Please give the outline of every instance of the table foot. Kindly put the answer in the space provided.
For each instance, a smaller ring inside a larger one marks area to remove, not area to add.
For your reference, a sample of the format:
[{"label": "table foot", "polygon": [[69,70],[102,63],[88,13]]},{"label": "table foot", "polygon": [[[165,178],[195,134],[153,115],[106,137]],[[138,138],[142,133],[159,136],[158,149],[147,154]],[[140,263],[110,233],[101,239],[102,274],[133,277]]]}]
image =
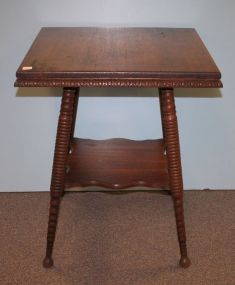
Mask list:
[{"label": "table foot", "polygon": [[53,266],[53,259],[50,257],[45,257],[43,261],[43,267],[45,268],[49,268]]},{"label": "table foot", "polygon": [[179,264],[182,268],[188,268],[191,264],[190,259],[187,257],[181,257]]}]

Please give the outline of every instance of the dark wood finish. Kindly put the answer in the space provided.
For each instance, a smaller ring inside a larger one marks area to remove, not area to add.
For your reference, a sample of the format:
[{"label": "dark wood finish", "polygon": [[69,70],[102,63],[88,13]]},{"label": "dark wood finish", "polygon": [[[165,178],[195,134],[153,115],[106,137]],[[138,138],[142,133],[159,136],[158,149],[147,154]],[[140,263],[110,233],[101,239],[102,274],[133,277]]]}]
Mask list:
[{"label": "dark wood finish", "polygon": [[74,139],[72,145],[72,150],[68,159],[68,170],[66,178],[66,188],[93,186],[99,186],[111,189],[121,189],[138,186],[150,187],[164,190],[169,188],[169,183],[166,159],[166,155],[164,155],[164,145],[163,140],[157,140],[135,141],[124,139],[94,140],[84,139]]},{"label": "dark wood finish", "polygon": [[79,94],[79,90],[80,92],[79,88],[76,88],[75,91],[74,105],[73,109],[74,107],[73,120],[72,125],[71,136],[70,141],[71,143],[74,137],[74,134],[76,122],[77,110],[78,106]]},{"label": "dark wood finish", "polygon": [[187,255],[186,240],[183,209],[183,185],[181,165],[180,151],[180,147],[178,131],[177,118],[176,114],[174,96],[173,89],[162,89],[160,92],[161,110],[165,141],[168,164],[169,179],[170,185],[171,194],[173,199],[175,212],[176,221],[178,237],[180,248],[181,257],[180,261],[180,265],[185,268],[190,266],[190,261]]},{"label": "dark wood finish", "polygon": [[17,80],[14,86],[60,86],[64,87],[95,86],[161,87],[216,87],[221,86],[220,73],[217,67],[196,31],[192,29],[180,28],[92,28],[85,27],[81,28],[42,28],[31,48],[17,71]]},{"label": "dark wood finish", "polygon": [[65,180],[66,166],[69,149],[69,145],[70,141],[74,115],[75,111],[74,110],[76,91],[75,89],[64,89],[62,98],[60,114],[58,122],[57,134],[55,146],[54,159],[52,172],[51,185],[50,189],[51,197],[49,213],[48,231],[47,238],[47,243],[46,256],[43,262],[43,266],[47,268],[52,266],[53,264],[52,254],[57,224],[60,204],[61,197],[63,193],[65,184]]},{"label": "dark wood finish", "polygon": [[[53,266],[52,253],[56,230],[60,203],[65,187],[90,186],[100,186],[115,190],[135,186],[145,186],[163,189],[169,187],[173,199],[181,258],[179,263],[183,267],[187,267],[191,264],[187,254],[183,207],[183,187],[178,130],[173,88],[182,87],[198,88],[203,87],[222,87],[221,74],[199,36],[194,29],[151,28],[43,28],[40,32],[25,58],[16,73],[17,79],[14,86],[35,87],[64,87],[57,133],[51,182],[51,197],[48,228],[46,256],[43,263],[44,267]],[[154,87],[159,88],[159,95],[163,135],[163,140],[134,141],[123,139],[113,139],[101,141],[74,139],[74,132],[79,92],[78,87],[107,87]]]},{"label": "dark wood finish", "polygon": [[163,105],[162,94],[162,90],[160,87],[158,90],[159,94],[159,98],[160,112],[161,116],[162,128],[162,132],[164,143],[165,141],[165,133],[163,119]]}]

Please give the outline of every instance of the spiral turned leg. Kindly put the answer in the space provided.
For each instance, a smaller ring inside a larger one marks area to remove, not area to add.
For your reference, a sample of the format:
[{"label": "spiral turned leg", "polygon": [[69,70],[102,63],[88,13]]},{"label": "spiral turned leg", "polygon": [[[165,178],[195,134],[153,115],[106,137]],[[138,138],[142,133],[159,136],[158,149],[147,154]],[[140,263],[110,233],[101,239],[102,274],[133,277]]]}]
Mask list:
[{"label": "spiral turned leg", "polygon": [[174,206],[176,222],[178,238],[180,249],[181,257],[180,262],[180,266],[186,268],[190,266],[190,261],[187,254],[186,241],[186,237],[184,220],[183,201],[183,185],[181,165],[180,152],[180,148],[178,130],[177,119],[175,107],[174,96],[173,89],[161,89],[160,95],[160,99],[161,113],[163,125],[164,133],[164,138],[166,146],[168,165],[168,169],[170,181],[170,188]]},{"label": "spiral turned leg", "polygon": [[49,214],[46,255],[45,259],[43,261],[43,266],[46,268],[52,267],[53,263],[52,254],[56,231],[60,204],[61,196],[64,190],[65,179],[66,165],[71,134],[73,122],[74,112],[74,103],[75,99],[76,89],[64,89],[62,98],[60,114],[58,124],[56,140],[52,173],[51,184],[50,190],[51,196]]}]

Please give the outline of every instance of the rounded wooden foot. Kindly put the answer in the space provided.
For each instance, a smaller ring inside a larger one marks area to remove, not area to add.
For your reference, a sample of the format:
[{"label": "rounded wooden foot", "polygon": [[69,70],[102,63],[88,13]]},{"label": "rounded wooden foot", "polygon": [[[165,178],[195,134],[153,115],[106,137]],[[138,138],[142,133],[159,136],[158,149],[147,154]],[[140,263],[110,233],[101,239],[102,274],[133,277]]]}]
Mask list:
[{"label": "rounded wooden foot", "polygon": [[49,257],[45,257],[45,259],[43,261],[43,267],[45,268],[49,268],[53,266],[53,259]]},{"label": "rounded wooden foot", "polygon": [[190,259],[187,257],[181,257],[180,262],[179,263],[182,268],[188,268],[191,264]]}]

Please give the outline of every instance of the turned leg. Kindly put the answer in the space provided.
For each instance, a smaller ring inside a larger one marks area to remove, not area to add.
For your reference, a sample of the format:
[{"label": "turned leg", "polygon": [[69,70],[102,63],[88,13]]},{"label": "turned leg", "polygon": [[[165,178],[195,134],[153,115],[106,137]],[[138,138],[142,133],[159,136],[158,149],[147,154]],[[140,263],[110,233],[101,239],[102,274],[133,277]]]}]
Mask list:
[{"label": "turned leg", "polygon": [[79,88],[77,88],[75,94],[73,112],[73,119],[71,131],[70,141],[74,138],[74,134],[76,122],[77,111],[79,96],[79,90],[80,92]]},{"label": "turned leg", "polygon": [[162,131],[164,142],[165,140],[165,133],[164,129],[163,116],[163,111],[162,100],[163,102],[162,97],[162,90],[161,88],[157,89],[159,90],[159,98],[160,110],[162,125]]},{"label": "turned leg", "polygon": [[180,150],[178,130],[177,119],[175,107],[174,96],[173,89],[161,89],[160,96],[160,103],[161,109],[165,143],[166,147],[168,164],[168,169],[170,181],[170,188],[174,206],[176,222],[178,238],[180,249],[181,257],[180,261],[180,265],[185,268],[190,266],[190,261],[187,255],[186,240],[185,226],[184,222],[183,199],[183,186],[181,165]]},{"label": "turned leg", "polygon": [[50,192],[51,196],[49,214],[48,230],[47,237],[47,241],[46,256],[43,262],[43,266],[47,268],[52,266],[53,264],[52,254],[56,231],[58,217],[60,204],[61,196],[64,190],[66,167],[67,158],[70,140],[72,127],[73,123],[74,103],[75,99],[76,89],[64,89],[61,104],[60,116],[59,116],[57,132],[55,147],[52,174]]},{"label": "turned leg", "polygon": [[[75,127],[76,123],[77,110],[79,97],[79,88],[76,88],[75,91],[74,95],[73,112],[72,124],[71,129],[70,136],[70,140],[68,148],[68,154],[71,150],[72,152],[72,143],[74,136]],[[62,191],[62,196],[64,196],[65,192],[65,191],[64,187]],[[67,169],[66,170],[67,172]]]}]

